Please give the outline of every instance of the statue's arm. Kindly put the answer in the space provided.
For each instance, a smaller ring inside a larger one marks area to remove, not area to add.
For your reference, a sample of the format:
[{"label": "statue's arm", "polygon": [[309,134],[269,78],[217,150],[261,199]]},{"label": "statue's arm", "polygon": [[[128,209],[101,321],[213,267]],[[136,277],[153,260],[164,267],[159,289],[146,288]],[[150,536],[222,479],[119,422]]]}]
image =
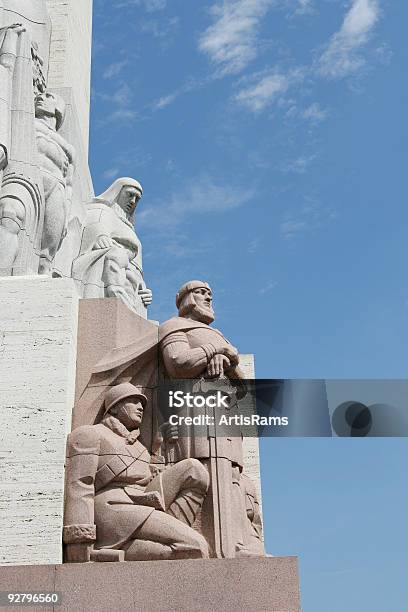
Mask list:
[{"label": "statue's arm", "polygon": [[95,478],[98,465],[100,445],[98,437],[93,426],[85,426],[73,431],[68,437],[67,450],[65,505],[63,540],[66,545],[66,553],[67,561],[72,562],[88,561],[93,544],[96,539],[96,527],[94,523],[94,512]]},{"label": "statue's arm", "polygon": [[2,40],[0,50],[0,66],[6,69],[11,75],[13,72],[15,67],[17,56],[18,38],[20,34],[26,31],[24,27],[20,24],[14,24],[0,29],[0,40]]},{"label": "statue's arm", "polygon": [[162,353],[166,369],[168,373],[171,377],[180,379],[185,378],[196,378],[203,374],[206,370],[209,363],[217,352],[214,346],[210,343],[191,349],[185,332],[174,332],[167,337],[162,343]]}]

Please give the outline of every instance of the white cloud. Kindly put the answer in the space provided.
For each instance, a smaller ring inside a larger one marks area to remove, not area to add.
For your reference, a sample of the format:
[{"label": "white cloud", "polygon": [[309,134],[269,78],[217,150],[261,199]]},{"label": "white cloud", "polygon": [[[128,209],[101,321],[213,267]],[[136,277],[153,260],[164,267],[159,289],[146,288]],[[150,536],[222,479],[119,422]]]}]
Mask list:
[{"label": "white cloud", "polygon": [[286,214],[284,219],[280,225],[280,231],[284,239],[290,240],[300,235],[318,230],[330,223],[338,217],[337,211],[331,206],[327,204],[323,204],[316,196],[308,196],[304,204],[297,210]]},{"label": "white cloud", "polygon": [[223,0],[223,2],[218,2],[211,7],[210,12],[214,21],[201,36],[199,40],[199,49],[208,55],[217,68],[220,76],[239,73],[256,57],[258,44],[257,37],[260,22],[272,4],[272,0]]},{"label": "white cloud", "polygon": [[109,113],[106,113],[104,117],[97,122],[98,127],[103,127],[109,123],[118,122],[129,122],[138,118],[139,114],[133,107],[133,95],[128,83],[122,83],[113,94],[109,94],[93,90],[93,95],[108,103],[109,103],[110,109]]},{"label": "white cloud", "polygon": [[135,145],[128,149],[121,150],[121,152],[112,156],[108,162],[112,165],[102,173],[102,179],[111,180],[119,176],[132,176],[135,178],[139,179],[139,173],[141,168],[144,167],[152,162],[152,156],[150,153],[143,149]]},{"label": "white cloud", "polygon": [[306,108],[302,113],[303,118],[310,120],[316,123],[323,121],[328,117],[328,111],[320,106],[316,101]]},{"label": "white cloud", "polygon": [[326,49],[319,59],[317,68],[319,73],[325,77],[334,78],[341,78],[356,72],[361,67],[365,64],[364,59],[359,53],[363,45],[366,44],[374,27],[378,21],[380,12],[378,0],[353,0],[349,10],[345,16],[341,29],[333,35]]},{"label": "white cloud", "polygon": [[202,176],[196,179],[188,181],[178,192],[170,194],[167,201],[156,205],[152,203],[147,209],[142,210],[137,220],[138,224],[148,227],[153,227],[155,231],[173,229],[180,225],[183,221],[187,220],[193,215],[218,214],[237,208],[250,201],[254,196],[254,191],[247,187],[243,188],[226,184],[219,184],[210,177]]},{"label": "white cloud", "polygon": [[168,0],[116,0],[115,4],[117,9],[124,8],[130,8],[136,6],[143,6],[147,12],[152,12],[165,9]]},{"label": "white cloud", "polygon": [[116,167],[112,167],[104,171],[101,175],[103,179],[105,179],[109,181],[114,179],[119,176],[120,172],[120,169]]},{"label": "white cloud", "polygon": [[275,72],[265,75],[256,77],[252,84],[242,89],[235,95],[234,100],[240,104],[247,107],[253,112],[258,112],[275,102],[277,98],[288,90],[291,83],[291,77]]},{"label": "white cloud", "polygon": [[291,172],[297,174],[305,174],[307,171],[311,163],[315,160],[317,156],[316,153],[308,156],[304,155],[299,157],[292,161],[286,164],[283,169],[287,172]]},{"label": "white cloud", "polygon": [[281,223],[280,228],[282,234],[285,239],[291,239],[296,235],[308,229],[308,223],[304,220],[300,221],[294,220],[289,220]]},{"label": "white cloud", "polygon": [[153,103],[153,109],[156,110],[160,110],[172,104],[182,92],[179,91],[181,90],[178,90],[174,92],[165,96],[163,96]]},{"label": "white cloud", "polygon": [[115,62],[107,66],[102,75],[103,79],[110,79],[114,77],[119,75],[129,62],[128,63],[128,59],[126,59],[116,62]]},{"label": "white cloud", "polygon": [[260,295],[264,295],[268,293],[277,287],[278,283],[276,281],[272,281],[270,282],[269,282],[264,286],[260,288],[258,292]]},{"label": "white cloud", "polygon": [[315,9],[313,5],[313,0],[297,0],[295,9],[294,14],[297,15],[302,15],[311,14],[315,12]]},{"label": "white cloud", "polygon": [[160,110],[172,104],[176,99],[185,94],[194,91],[199,90],[213,80],[213,76],[207,77],[209,78],[198,79],[190,77],[182,86],[168,94],[163,96],[156,100],[152,102],[151,107],[154,111]]}]

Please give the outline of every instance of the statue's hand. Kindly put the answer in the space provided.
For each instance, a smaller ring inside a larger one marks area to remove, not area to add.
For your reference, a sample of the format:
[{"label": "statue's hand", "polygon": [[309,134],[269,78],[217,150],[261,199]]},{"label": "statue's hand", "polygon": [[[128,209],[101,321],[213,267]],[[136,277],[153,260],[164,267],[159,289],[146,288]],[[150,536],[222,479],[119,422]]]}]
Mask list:
[{"label": "statue's hand", "polygon": [[139,289],[138,294],[140,297],[142,301],[144,306],[147,307],[152,303],[152,299],[153,299],[151,290],[147,288],[143,288],[145,289]]},{"label": "statue's hand", "polygon": [[160,426],[159,431],[161,435],[163,440],[170,443],[177,441],[179,436],[178,426],[170,423],[166,422]]},{"label": "statue's hand", "polygon": [[224,375],[224,371],[229,369],[231,367],[231,363],[229,358],[223,354],[216,354],[211,360],[208,365],[206,372],[207,377],[211,378],[215,378]]},{"label": "statue's hand", "polygon": [[231,345],[227,345],[226,347],[222,349],[222,354],[226,356],[229,360],[232,367],[234,367],[238,365],[239,361],[239,357],[238,350],[234,347]]},{"label": "statue's hand", "polygon": [[94,248],[96,249],[100,249],[109,248],[113,246],[113,242],[111,238],[110,237],[106,235],[102,235],[96,240]]},{"label": "statue's hand", "polygon": [[93,547],[93,545],[86,542],[84,543],[79,543],[67,544],[65,548],[65,561],[69,563],[84,563],[90,561],[90,553]]}]

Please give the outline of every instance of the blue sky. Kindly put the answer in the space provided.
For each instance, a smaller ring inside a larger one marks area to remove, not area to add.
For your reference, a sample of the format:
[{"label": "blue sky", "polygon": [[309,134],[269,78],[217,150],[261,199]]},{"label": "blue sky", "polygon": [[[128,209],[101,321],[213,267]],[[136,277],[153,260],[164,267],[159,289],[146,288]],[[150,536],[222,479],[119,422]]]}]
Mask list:
[{"label": "blue sky", "polygon": [[[156,297],[149,316],[162,321],[174,313],[174,295],[180,284],[192,278],[208,279],[214,290],[218,325],[242,352],[255,353],[257,377],[380,378],[407,377],[408,295],[406,272],[408,257],[406,159],[407,126],[406,31],[408,4],[398,0],[157,0],[95,0],[91,128],[91,168],[97,194],[118,176],[131,176],[143,182],[144,196],[136,216],[136,229],[143,243],[145,276]],[[300,554],[305,612],[402,610],[401,567],[406,566],[401,505],[407,505],[405,467],[407,450],[404,440],[267,440],[262,440],[264,507],[268,547],[274,554]],[[359,599],[371,583],[372,602],[367,606]],[[392,606],[379,595],[384,589],[395,598]]]}]

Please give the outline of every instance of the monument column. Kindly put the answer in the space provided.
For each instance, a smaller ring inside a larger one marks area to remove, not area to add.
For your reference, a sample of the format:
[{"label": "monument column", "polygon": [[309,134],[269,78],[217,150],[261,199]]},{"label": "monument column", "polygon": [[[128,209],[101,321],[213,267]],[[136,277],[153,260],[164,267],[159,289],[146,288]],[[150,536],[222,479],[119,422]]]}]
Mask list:
[{"label": "monument column", "polygon": [[68,88],[72,89],[85,155],[88,155],[89,129],[90,88],[91,64],[92,30],[92,10],[93,0],[47,0],[47,6],[51,23],[51,38],[48,80],[48,87],[52,89]]}]

